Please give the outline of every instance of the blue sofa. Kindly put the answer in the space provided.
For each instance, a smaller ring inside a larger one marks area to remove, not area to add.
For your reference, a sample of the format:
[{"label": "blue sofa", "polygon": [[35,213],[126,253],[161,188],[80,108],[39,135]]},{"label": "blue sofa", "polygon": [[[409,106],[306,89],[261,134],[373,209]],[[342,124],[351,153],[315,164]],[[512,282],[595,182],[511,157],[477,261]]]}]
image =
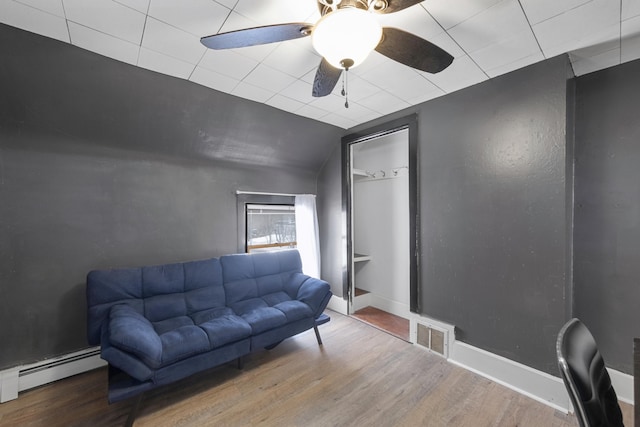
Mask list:
[{"label": "blue sofa", "polygon": [[330,288],[327,282],[302,274],[299,252],[295,250],[277,252],[227,255],[206,260],[136,268],[92,271],[87,275],[88,339],[90,345],[101,345],[101,357],[109,363],[109,402],[113,403],[236,359],[241,362],[243,356],[257,349],[269,348],[287,338],[314,327],[319,344],[322,344],[316,326],[329,320],[323,312],[331,296]]}]

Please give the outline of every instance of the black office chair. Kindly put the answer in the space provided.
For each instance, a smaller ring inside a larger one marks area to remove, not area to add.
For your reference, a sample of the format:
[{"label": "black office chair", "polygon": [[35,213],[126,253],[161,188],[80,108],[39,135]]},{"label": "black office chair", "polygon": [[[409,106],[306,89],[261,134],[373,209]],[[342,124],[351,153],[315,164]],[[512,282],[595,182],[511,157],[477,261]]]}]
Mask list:
[{"label": "black office chair", "polygon": [[556,345],[558,360],[561,376],[568,391],[577,417],[581,427],[614,427],[623,426],[623,420],[621,411],[615,391],[613,387],[603,359],[598,349],[594,338],[585,325],[579,320],[575,318],[565,324],[559,332]]}]

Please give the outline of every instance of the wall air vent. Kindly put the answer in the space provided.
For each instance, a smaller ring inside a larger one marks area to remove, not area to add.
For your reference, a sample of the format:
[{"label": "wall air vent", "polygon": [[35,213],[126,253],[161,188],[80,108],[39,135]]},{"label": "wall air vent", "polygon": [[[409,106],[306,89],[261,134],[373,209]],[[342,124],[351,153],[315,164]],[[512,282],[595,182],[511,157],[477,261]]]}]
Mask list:
[{"label": "wall air vent", "polygon": [[411,328],[415,330],[414,343],[432,352],[448,358],[449,352],[449,334],[453,331],[448,328],[434,325],[429,323],[425,323],[423,319],[419,319],[415,321],[415,328]]}]

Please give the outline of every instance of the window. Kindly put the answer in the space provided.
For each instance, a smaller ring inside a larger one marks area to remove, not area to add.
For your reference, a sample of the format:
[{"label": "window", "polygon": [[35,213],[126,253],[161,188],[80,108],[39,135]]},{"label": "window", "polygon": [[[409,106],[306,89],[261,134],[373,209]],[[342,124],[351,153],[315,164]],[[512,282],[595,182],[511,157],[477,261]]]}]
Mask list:
[{"label": "window", "polygon": [[245,208],[246,214],[246,252],[271,251],[297,247],[296,238],[295,208],[293,205],[277,204],[253,204],[247,203]]}]

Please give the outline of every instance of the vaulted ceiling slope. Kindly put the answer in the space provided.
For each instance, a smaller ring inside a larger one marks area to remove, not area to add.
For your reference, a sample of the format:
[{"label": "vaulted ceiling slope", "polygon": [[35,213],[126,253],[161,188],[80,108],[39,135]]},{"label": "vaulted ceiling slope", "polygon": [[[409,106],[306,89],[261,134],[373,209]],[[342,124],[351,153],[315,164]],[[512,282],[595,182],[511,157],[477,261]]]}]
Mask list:
[{"label": "vaulted ceiling slope", "polygon": [[428,0],[399,12],[378,17],[383,25],[405,29],[440,46],[456,58],[450,67],[434,76],[397,63],[375,52],[360,66],[349,72],[349,108],[345,110],[340,83],[331,95],[321,98],[311,97],[313,79],[321,57],[314,51],[309,37],[274,44],[231,50],[217,51],[206,49],[198,40],[203,36],[250,27],[289,22],[315,22],[320,18],[316,0],[3,0],[0,4],[0,22],[65,42],[129,64],[191,81],[206,87],[269,105],[301,116],[347,128],[455,91],[563,53],[568,53],[576,76],[640,58],[640,0]]}]

